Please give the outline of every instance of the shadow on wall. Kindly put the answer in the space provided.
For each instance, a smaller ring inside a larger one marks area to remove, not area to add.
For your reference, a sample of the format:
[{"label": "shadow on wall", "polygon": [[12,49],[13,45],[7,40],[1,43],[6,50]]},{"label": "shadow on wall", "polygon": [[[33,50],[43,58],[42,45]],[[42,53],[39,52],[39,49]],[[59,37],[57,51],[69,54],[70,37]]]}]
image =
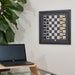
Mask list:
[{"label": "shadow on wall", "polygon": [[[42,75],[58,75],[49,71],[47,71],[47,67],[48,65],[47,64],[45,55],[41,55],[43,56],[39,56],[41,57],[37,59],[37,64],[39,64],[39,70],[40,70],[41,74]],[[42,64],[44,66],[40,67]],[[44,67],[46,69],[44,70],[43,70]],[[41,68],[42,68],[42,69],[41,69]]]},{"label": "shadow on wall", "polygon": [[18,27],[19,29],[15,31],[16,35],[15,34],[15,38],[16,36],[15,41],[17,41],[19,44],[22,40],[23,42],[25,31],[25,29],[20,25],[18,25]]},{"label": "shadow on wall", "polygon": [[[47,71],[47,64],[45,55],[40,55],[42,56],[38,56],[40,57],[36,59],[36,63],[40,65],[39,66],[39,68],[45,68]],[[40,67],[42,64],[44,66]]]},{"label": "shadow on wall", "polygon": [[18,43],[24,42],[22,41],[25,39],[25,35],[27,35],[27,33],[31,26],[31,19],[29,17],[32,15],[34,15],[34,9],[32,8],[30,0],[27,0],[27,4],[24,5],[24,11],[20,14],[19,15],[20,18],[17,20],[18,26],[18,30],[13,31],[16,33],[15,38],[16,36],[15,41]]}]

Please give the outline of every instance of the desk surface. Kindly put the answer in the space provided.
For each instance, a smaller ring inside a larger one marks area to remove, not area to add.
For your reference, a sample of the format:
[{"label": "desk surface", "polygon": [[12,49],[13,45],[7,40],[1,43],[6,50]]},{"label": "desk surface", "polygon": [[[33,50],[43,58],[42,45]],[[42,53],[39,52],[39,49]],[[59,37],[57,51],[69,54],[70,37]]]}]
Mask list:
[{"label": "desk surface", "polygon": [[31,65],[24,65],[20,66],[22,65],[18,66],[9,66],[7,67],[1,64],[0,65],[0,72],[12,69],[24,67],[25,66],[26,68],[26,66],[30,68],[30,69],[33,74],[34,75],[40,75],[40,71],[39,73],[37,66],[35,64]]},{"label": "desk surface", "polygon": [[14,66],[9,66],[7,67],[1,64],[0,65],[0,70],[5,69],[10,69],[23,67],[25,66],[30,67],[35,67],[36,65],[35,64],[31,65],[26,65]]}]

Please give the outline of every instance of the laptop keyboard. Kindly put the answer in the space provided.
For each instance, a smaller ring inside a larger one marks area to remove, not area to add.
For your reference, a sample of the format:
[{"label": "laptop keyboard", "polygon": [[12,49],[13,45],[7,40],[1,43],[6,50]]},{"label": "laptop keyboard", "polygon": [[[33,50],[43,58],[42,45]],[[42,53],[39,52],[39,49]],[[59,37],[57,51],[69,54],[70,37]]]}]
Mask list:
[{"label": "laptop keyboard", "polygon": [[21,61],[23,62],[19,61],[17,62],[2,62],[1,64],[5,66],[16,66],[27,65],[32,65],[35,64],[31,62],[27,62],[23,61],[25,62]]}]

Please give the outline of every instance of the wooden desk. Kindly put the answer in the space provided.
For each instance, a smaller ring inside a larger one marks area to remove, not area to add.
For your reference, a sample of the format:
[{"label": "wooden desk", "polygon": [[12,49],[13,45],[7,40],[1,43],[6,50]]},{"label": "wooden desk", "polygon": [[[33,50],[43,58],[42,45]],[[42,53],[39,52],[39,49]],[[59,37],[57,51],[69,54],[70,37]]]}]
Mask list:
[{"label": "wooden desk", "polygon": [[17,66],[12,66],[6,67],[1,64],[0,65],[0,72],[4,71],[8,70],[7,71],[11,69],[20,68],[25,66],[26,68],[26,66],[30,68],[32,74],[35,75],[40,75],[40,72],[38,70],[36,65],[35,64],[31,65],[27,65]]}]

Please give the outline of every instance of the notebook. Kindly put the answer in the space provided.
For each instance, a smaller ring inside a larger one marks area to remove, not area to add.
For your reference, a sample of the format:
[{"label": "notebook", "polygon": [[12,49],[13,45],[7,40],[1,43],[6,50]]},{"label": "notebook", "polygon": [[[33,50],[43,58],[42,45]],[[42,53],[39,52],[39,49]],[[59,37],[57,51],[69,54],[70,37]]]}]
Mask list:
[{"label": "notebook", "polygon": [[4,45],[0,45],[0,64],[4,65],[5,66],[15,66],[26,65],[30,65],[34,64],[34,63],[27,61],[26,52],[25,45],[23,44],[8,44]]}]

